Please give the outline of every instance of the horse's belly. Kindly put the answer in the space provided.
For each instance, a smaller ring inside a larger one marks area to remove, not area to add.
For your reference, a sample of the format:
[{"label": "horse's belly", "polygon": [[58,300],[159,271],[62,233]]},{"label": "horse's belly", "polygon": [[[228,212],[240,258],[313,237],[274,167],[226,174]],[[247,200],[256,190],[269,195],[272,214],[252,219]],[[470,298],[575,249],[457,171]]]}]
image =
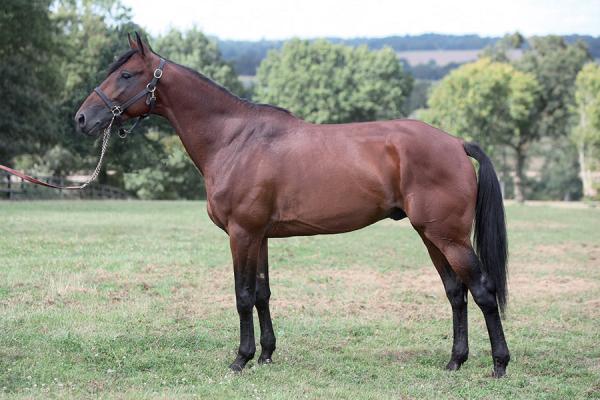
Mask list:
[{"label": "horse's belly", "polygon": [[389,216],[389,207],[381,206],[381,202],[377,202],[372,199],[357,196],[356,198],[347,197],[338,201],[323,199],[319,201],[311,200],[297,202],[298,206],[282,211],[271,225],[267,234],[271,237],[281,237],[339,233],[353,231],[369,225]]}]

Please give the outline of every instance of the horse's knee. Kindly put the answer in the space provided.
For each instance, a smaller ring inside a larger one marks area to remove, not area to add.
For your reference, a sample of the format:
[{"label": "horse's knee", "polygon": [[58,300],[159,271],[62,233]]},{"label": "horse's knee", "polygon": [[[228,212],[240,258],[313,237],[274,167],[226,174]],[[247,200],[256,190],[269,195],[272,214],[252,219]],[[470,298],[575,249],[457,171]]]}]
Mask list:
[{"label": "horse's knee", "polygon": [[263,308],[268,306],[271,295],[270,289],[265,287],[265,288],[260,287],[257,291],[256,296],[256,303],[257,308]]},{"label": "horse's knee", "polygon": [[250,312],[251,313],[254,306],[256,302],[256,293],[251,292],[247,290],[241,290],[236,297],[236,304],[238,313],[243,314]]}]

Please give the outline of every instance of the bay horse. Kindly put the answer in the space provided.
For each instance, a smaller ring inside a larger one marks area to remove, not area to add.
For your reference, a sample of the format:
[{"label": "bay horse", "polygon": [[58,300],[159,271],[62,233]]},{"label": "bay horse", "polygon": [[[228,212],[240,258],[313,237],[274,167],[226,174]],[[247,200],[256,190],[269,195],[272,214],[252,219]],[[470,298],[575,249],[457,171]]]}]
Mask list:
[{"label": "bay horse", "polygon": [[[500,318],[506,304],[507,244],[504,209],[498,180],[491,161],[481,148],[419,121],[400,120],[324,125],[305,122],[284,109],[241,99],[196,71],[161,58],[137,35],[129,38],[130,49],[111,66],[106,79],[90,94],[76,113],[75,123],[79,131],[95,137],[116,118],[121,122],[152,112],[167,119],[179,135],[186,150],[205,179],[208,215],[215,224],[229,235],[233,264],[236,302],[240,325],[240,343],[237,356],[229,368],[240,372],[256,351],[253,323],[253,307],[257,310],[260,326],[261,363],[270,363],[276,344],[269,308],[270,291],[268,263],[268,239],[305,235],[334,234],[356,230],[387,218],[399,220],[407,217],[423,241],[440,276],[453,312],[453,347],[447,369],[458,370],[468,356],[467,290],[483,312],[492,348],[493,376],[503,377],[510,358]],[[479,179],[472,161],[469,156],[479,162]],[[471,243],[473,224],[475,251]]]}]

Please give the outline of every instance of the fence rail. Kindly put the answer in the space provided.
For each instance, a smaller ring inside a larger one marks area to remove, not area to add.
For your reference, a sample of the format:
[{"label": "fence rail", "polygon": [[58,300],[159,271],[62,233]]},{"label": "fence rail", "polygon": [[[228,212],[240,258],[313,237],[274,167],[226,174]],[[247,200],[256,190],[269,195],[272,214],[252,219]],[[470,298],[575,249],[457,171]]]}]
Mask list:
[{"label": "fence rail", "polygon": [[[53,189],[31,184],[26,182],[20,178],[13,176],[2,171],[0,174],[0,200],[24,200],[47,199],[130,199],[131,195],[120,189],[109,185],[97,184],[91,184],[83,190],[65,190]],[[61,186],[70,185],[74,183],[63,177],[58,177],[36,176],[36,178],[49,183]]]}]

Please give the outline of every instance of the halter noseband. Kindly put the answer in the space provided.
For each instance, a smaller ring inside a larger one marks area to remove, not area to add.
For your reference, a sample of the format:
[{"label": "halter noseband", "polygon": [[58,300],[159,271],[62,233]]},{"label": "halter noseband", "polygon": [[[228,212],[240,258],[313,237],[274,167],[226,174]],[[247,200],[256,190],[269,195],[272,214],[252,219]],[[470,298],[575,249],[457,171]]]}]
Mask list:
[{"label": "halter noseband", "polygon": [[141,120],[149,116],[153,110],[156,100],[155,92],[158,82],[163,74],[164,65],[166,64],[166,59],[160,58],[159,66],[153,71],[153,78],[146,86],[143,90],[120,105],[110,100],[102,90],[98,86],[94,90],[103,101],[112,114],[115,119],[120,117],[125,110],[145,96],[146,96],[146,104],[150,107],[147,113],[140,115],[129,130],[122,128],[119,131],[119,136],[123,138],[127,136],[127,134],[131,133]]}]

